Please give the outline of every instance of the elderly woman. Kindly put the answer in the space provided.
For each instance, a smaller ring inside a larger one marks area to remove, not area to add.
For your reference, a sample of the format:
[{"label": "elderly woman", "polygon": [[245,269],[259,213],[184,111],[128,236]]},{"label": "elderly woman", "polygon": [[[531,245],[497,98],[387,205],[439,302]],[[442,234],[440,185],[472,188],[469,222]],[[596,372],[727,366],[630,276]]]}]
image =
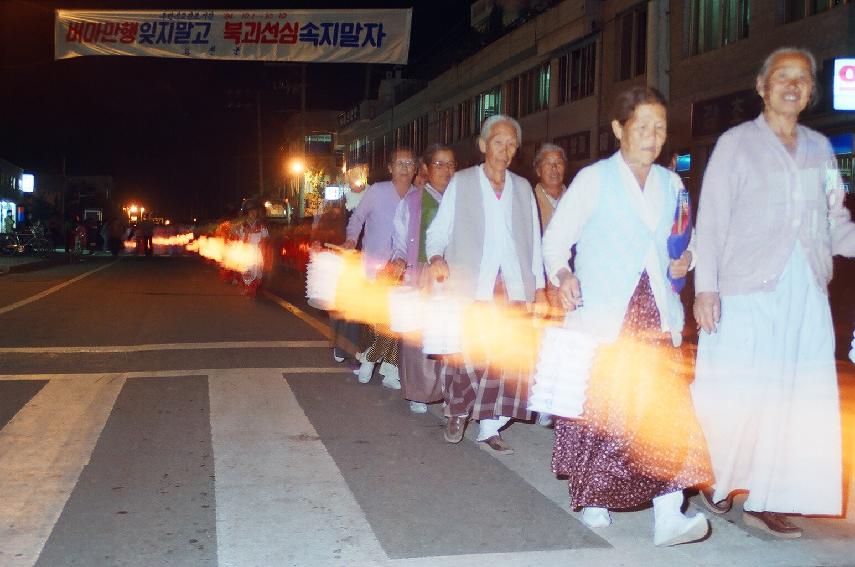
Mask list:
[{"label": "elderly woman", "polygon": [[559,200],[565,191],[564,178],[566,167],[566,155],[564,149],[552,143],[543,143],[537,152],[533,164],[539,181],[534,189],[542,231],[546,230]]},{"label": "elderly woman", "polygon": [[[545,310],[544,278],[540,246],[540,231],[535,200],[529,182],[507,170],[521,142],[521,128],[514,119],[503,115],[495,115],[484,121],[478,141],[485,163],[457,172],[452,178],[433,222],[426,232],[426,255],[429,260],[430,276],[435,280],[447,280],[448,289],[466,299],[515,305],[537,304],[538,309]],[[498,431],[513,418],[531,419],[527,409],[528,380],[521,368],[496,368],[489,364],[467,365],[447,374],[445,391],[448,416],[445,438],[449,443],[457,443],[462,439],[468,418],[480,420],[478,440],[497,453],[505,454],[514,452]]]},{"label": "elderly woman", "polygon": [[[443,195],[456,169],[454,153],[450,147],[437,143],[429,146],[420,160],[420,176],[424,179],[423,188],[417,186],[406,195],[397,208],[394,220],[392,263],[392,272],[403,276],[404,283],[411,286],[420,286],[422,269],[426,263],[425,234],[436,214]],[[400,364],[399,372],[403,397],[408,400],[412,413],[426,413],[428,403],[442,401],[442,365],[424,355],[418,333],[402,337],[399,356]]]},{"label": "elderly woman", "polygon": [[724,133],[718,140],[704,176],[698,216],[695,317],[701,329],[693,390],[696,410],[708,442],[715,479],[714,490],[702,492],[703,501],[713,512],[724,513],[730,508],[734,491],[749,491],[742,510],[745,523],[784,538],[800,537],[801,531],[784,514],[841,514],[841,430],[834,350],[834,335],[826,287],[832,275],[832,254],[855,255],[855,229],[843,204],[843,187],[831,145],[824,136],[798,123],[799,116],[815,95],[816,63],[806,50],[787,48],[770,53],[756,78],[756,88],[764,103],[763,114]]},{"label": "elderly woman", "polygon": [[[416,170],[416,163],[412,149],[402,147],[392,151],[389,156],[389,169],[391,180],[376,183],[370,186],[348,222],[344,249],[354,249],[360,233],[364,227],[363,244],[363,263],[367,277],[373,280],[391,259],[392,247],[393,221],[396,208],[408,191],[414,189],[412,183]],[[398,338],[379,326],[373,326],[373,343],[365,353],[358,374],[359,383],[367,383],[371,379],[376,363],[382,361],[380,372],[384,377],[382,384],[390,389],[400,389],[398,366]]]},{"label": "elderly woman", "polygon": [[[676,175],[654,163],[667,136],[666,105],[660,92],[638,86],[618,95],[612,127],[621,147],[615,154],[581,170],[561,200],[543,239],[544,262],[551,281],[559,287],[559,296],[569,312],[564,324],[600,340],[590,377],[581,420],[556,420],[553,471],[568,476],[572,507],[582,507],[582,520],[591,527],[606,527],[611,521],[608,509],[635,508],[653,500],[655,545],[673,545],[703,539],[709,528],[703,513],[690,518],[682,515],[683,489],[709,481],[709,462],[701,430],[693,412],[688,384],[680,372],[679,348],[683,323],[683,307],[667,278],[684,276],[690,263],[690,252],[673,261],[667,249],[682,184]],[[571,245],[576,244],[575,274],[568,267]]]}]

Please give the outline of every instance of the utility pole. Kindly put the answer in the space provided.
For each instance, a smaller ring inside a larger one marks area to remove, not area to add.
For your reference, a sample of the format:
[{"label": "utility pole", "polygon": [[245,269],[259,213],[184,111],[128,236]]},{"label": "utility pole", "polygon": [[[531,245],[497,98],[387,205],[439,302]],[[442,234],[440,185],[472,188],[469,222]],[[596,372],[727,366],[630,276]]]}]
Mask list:
[{"label": "utility pole", "polygon": [[[301,100],[300,123],[300,134],[299,143],[302,150],[304,167],[307,167],[306,161],[305,142],[306,98],[306,65],[304,62],[301,66]],[[298,218],[302,219],[304,215],[305,205],[305,200],[304,179],[298,179],[299,192],[298,213]]]},{"label": "utility pole", "polygon": [[263,165],[263,146],[262,133],[261,110],[261,91],[256,89],[256,101],[257,137],[258,159],[258,170],[259,196],[263,196],[264,190]]}]

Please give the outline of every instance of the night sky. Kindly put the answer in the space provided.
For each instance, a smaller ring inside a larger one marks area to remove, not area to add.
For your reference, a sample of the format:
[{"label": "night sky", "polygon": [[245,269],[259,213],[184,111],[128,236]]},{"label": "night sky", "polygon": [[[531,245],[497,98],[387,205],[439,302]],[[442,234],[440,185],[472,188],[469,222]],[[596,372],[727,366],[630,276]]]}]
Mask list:
[{"label": "night sky", "polygon": [[[119,204],[134,200],[145,202],[156,215],[178,219],[219,214],[239,202],[239,196],[256,192],[256,121],[254,108],[230,109],[228,90],[257,88],[265,92],[262,104],[266,179],[277,174],[283,122],[299,108],[299,95],[272,90],[274,80],[299,81],[299,65],[114,56],[53,60],[54,9],[183,9],[414,8],[408,75],[420,75],[451,37],[468,31],[469,4],[468,0],[352,1],[252,2],[218,1],[144,2],[129,0],[109,2],[0,0],[0,157],[32,172],[60,173],[64,156],[68,175],[113,175]],[[364,90],[365,67],[357,64],[308,64],[308,109],[345,109],[360,101]],[[391,66],[372,66],[372,96],[376,96],[376,83]]]}]

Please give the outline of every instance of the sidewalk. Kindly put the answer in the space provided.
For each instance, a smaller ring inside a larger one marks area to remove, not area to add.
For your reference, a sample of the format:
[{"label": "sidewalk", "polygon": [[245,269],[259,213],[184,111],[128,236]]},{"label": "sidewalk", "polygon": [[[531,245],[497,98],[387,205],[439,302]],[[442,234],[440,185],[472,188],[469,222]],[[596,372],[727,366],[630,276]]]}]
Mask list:
[{"label": "sidewalk", "polygon": [[54,255],[46,258],[25,255],[21,256],[0,256],[0,275],[11,273],[35,270],[65,262],[66,260],[65,256],[60,253],[55,253]]}]

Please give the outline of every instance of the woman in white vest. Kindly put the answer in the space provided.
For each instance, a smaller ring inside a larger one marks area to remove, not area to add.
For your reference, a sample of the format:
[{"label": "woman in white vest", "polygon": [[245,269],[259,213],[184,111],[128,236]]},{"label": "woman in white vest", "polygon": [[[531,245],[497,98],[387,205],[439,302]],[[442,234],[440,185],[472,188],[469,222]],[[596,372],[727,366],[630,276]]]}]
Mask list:
[{"label": "woman in white vest", "polygon": [[[571,507],[582,508],[582,520],[591,527],[602,528],[611,524],[609,509],[631,509],[653,502],[655,545],[674,545],[703,539],[710,526],[702,513],[689,518],[682,514],[683,489],[708,482],[711,469],[704,439],[694,414],[679,349],[684,321],[681,301],[668,279],[684,277],[692,260],[689,251],[672,261],[667,248],[682,185],[677,175],[654,163],[665,141],[667,129],[666,102],[657,90],[636,86],[617,97],[611,128],[620,143],[620,151],[580,171],[560,201],[544,236],[542,248],[548,278],[559,287],[559,297],[568,313],[564,325],[595,337],[600,343],[589,379],[584,411],[580,420],[556,419],[552,470],[568,477]],[[567,266],[574,243],[576,247],[575,274]]]},{"label": "woman in white vest", "polygon": [[[483,164],[458,171],[450,181],[436,215],[426,233],[426,253],[430,277],[435,281],[444,281],[449,292],[467,300],[496,303],[515,310],[527,305],[539,312],[545,312],[544,274],[540,246],[540,229],[536,204],[530,183],[508,169],[521,141],[521,128],[514,119],[503,115],[494,115],[484,121],[478,141],[484,160]],[[468,418],[480,421],[477,439],[496,453],[508,454],[514,451],[498,432],[513,418],[527,420],[532,416],[527,408],[530,364],[522,360],[512,368],[499,368],[491,362],[474,364],[468,361],[455,372],[447,372],[445,388],[448,420],[444,436],[449,443],[457,443],[462,439]]]}]

